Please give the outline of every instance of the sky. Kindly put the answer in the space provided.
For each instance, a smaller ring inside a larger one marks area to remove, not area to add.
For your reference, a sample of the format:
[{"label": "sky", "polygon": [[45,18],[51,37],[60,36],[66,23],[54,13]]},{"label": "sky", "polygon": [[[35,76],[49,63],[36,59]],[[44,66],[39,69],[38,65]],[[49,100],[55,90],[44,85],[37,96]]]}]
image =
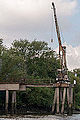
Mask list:
[{"label": "sky", "polygon": [[[74,47],[80,46],[80,0],[0,0],[0,39],[1,37],[4,41],[4,45],[8,46],[9,48],[13,40],[18,39],[16,40],[22,39],[26,39],[30,41],[37,40],[48,42],[49,46],[53,48],[54,49],[58,46],[58,42],[56,34],[55,24],[54,23],[53,12],[51,8],[51,3],[54,2],[56,7],[58,22],[59,25],[62,42],[62,43],[65,42],[68,44],[73,46]],[[52,44],[50,40],[53,38],[54,42]]]}]

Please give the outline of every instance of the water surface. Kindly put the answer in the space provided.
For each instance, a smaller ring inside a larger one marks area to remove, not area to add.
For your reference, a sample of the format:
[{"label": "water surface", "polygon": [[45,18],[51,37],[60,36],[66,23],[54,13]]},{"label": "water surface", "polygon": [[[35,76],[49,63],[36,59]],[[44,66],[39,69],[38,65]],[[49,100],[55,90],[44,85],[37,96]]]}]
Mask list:
[{"label": "water surface", "polygon": [[37,116],[38,115],[35,116],[31,115],[27,115],[23,117],[19,117],[7,118],[0,118],[0,120],[80,120],[80,114],[74,114],[71,116],[59,116],[51,115]]}]

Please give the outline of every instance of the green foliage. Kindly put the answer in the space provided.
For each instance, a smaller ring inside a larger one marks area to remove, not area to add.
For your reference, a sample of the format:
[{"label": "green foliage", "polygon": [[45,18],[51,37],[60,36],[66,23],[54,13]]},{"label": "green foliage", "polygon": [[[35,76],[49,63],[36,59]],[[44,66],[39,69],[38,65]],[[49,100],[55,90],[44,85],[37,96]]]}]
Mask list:
[{"label": "green foliage", "polygon": [[[72,84],[74,83],[74,80],[76,80],[76,85],[74,85],[74,95],[75,107],[76,109],[80,109],[80,100],[79,102],[80,96],[80,69],[74,69],[73,72],[69,72],[69,78]],[[76,72],[77,76],[75,78],[75,74]]]},{"label": "green foliage", "polygon": [[19,92],[19,95],[17,96],[19,96],[17,100],[18,101],[18,105],[24,104],[24,106],[30,107],[34,107],[35,105],[35,108],[39,107],[39,108],[43,107],[41,108],[48,108],[52,106],[54,92],[53,88],[27,88],[26,92]]},{"label": "green foliage", "polygon": [[[13,42],[11,47],[7,49],[7,48],[4,47],[2,43],[3,43],[2,38],[0,41],[0,57],[2,60],[2,65],[0,73],[0,81],[8,82],[19,81],[23,79],[32,79],[28,82],[32,84],[34,84],[33,83],[35,79],[39,79],[40,80],[39,83],[43,78],[44,82],[43,80],[44,84],[45,82],[44,78],[45,79],[53,79],[54,81],[51,82],[55,82],[56,75],[57,73],[57,68],[59,68],[60,67],[59,60],[57,60],[57,56],[55,52],[49,48],[47,43],[46,42],[38,41],[28,42],[30,41],[20,39],[19,41],[17,40],[16,40]],[[47,107],[45,108],[51,107],[52,104],[54,91],[53,88],[26,88],[28,89],[24,92],[19,92],[17,98],[17,105],[18,103],[21,107],[24,103],[24,105],[28,106],[45,107],[43,108]]]},{"label": "green foliage", "polygon": [[[9,65],[6,63],[10,61],[11,61],[11,66],[7,66],[10,76],[12,76],[14,78],[15,75],[15,78],[22,77],[20,78],[24,77],[22,78],[28,77],[26,78],[31,78],[31,75],[33,79],[38,78],[51,78],[55,79],[56,77],[56,71],[59,66],[59,63],[57,59],[56,60],[55,52],[53,51],[49,48],[47,43],[40,41],[35,41],[31,42],[31,43],[26,40],[22,40],[18,41],[16,40],[12,43],[12,47],[8,50],[7,51],[6,53],[8,53],[7,56],[5,56],[7,59],[7,61],[4,61],[4,66],[6,66],[5,64]],[[10,71],[9,69],[10,67]],[[7,76],[9,76],[8,74]]]},{"label": "green foliage", "polygon": [[25,77],[24,76],[26,73],[24,67],[25,66],[24,61],[22,57],[17,55],[12,49],[8,50],[7,50],[3,52],[2,59],[2,67],[1,76],[1,80],[5,80],[8,79],[6,80],[12,79],[10,80],[15,79],[16,80],[21,77]]}]

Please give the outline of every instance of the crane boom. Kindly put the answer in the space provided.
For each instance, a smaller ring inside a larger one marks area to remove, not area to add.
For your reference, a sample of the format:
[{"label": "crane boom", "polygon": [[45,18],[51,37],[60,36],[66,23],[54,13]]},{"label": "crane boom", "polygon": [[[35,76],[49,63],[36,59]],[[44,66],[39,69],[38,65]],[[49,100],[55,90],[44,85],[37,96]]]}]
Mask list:
[{"label": "crane boom", "polygon": [[[68,79],[67,75],[67,71],[66,60],[66,46],[62,46],[60,34],[58,23],[56,13],[56,9],[54,3],[52,1],[52,4],[53,8],[52,8],[54,12],[55,25],[56,27],[57,36],[59,44],[59,56],[61,68],[61,73],[60,73],[58,78],[62,80],[67,80]],[[61,52],[62,50],[62,54]]]},{"label": "crane boom", "polygon": [[59,29],[58,23],[57,19],[55,6],[53,2],[52,3],[53,8],[54,12],[54,15],[56,28],[57,35],[59,44],[59,54],[60,56],[60,52],[62,49],[64,53],[64,51],[62,47],[61,39]]}]

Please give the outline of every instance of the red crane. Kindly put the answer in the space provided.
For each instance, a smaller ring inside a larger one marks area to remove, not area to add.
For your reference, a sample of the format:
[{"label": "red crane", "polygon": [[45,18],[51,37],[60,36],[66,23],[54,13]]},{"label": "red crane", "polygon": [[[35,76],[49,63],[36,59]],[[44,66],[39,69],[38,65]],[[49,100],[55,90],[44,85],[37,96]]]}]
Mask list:
[{"label": "red crane", "polygon": [[55,24],[56,28],[57,36],[59,44],[59,57],[60,61],[61,69],[58,70],[58,74],[59,72],[58,77],[58,81],[68,81],[67,72],[66,59],[66,46],[62,46],[60,34],[58,23],[56,13],[56,9],[54,4],[52,1],[52,5],[53,9],[52,7],[54,14]]}]

